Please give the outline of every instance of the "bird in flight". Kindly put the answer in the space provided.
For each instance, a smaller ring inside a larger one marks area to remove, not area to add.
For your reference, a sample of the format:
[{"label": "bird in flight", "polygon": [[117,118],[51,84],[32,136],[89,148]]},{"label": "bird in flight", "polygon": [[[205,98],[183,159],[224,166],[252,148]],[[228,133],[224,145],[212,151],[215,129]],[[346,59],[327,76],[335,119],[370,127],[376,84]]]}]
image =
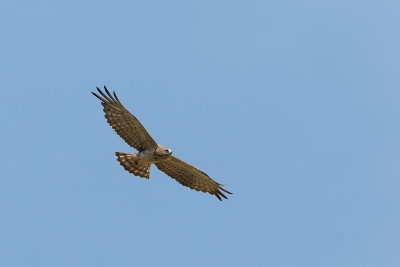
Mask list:
[{"label": "bird in flight", "polygon": [[207,174],[193,166],[173,156],[172,151],[156,143],[136,117],[134,116],[123,106],[115,93],[111,94],[104,85],[105,94],[97,87],[98,94],[92,92],[93,95],[100,99],[107,122],[122,139],[129,145],[140,153],[127,153],[115,152],[118,161],[123,168],[136,176],[149,179],[151,164],[155,164],[157,168],[181,184],[194,190],[214,195],[222,202],[222,197],[227,199],[224,193],[233,194],[220,186],[223,186],[210,178]]}]

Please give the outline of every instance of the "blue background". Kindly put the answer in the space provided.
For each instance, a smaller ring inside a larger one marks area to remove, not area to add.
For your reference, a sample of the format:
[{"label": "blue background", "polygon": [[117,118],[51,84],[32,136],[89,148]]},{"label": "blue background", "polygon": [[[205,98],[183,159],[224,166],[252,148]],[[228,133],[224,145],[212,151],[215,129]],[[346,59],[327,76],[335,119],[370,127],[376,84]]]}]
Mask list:
[{"label": "blue background", "polygon": [[[337,266],[400,266],[399,162],[400,158],[400,74],[400,2],[387,0],[372,1],[83,1],[7,1],[0,2],[1,52],[0,68],[1,92],[0,266]],[[152,166],[150,180],[140,179],[124,171],[115,159],[114,152],[134,152],[106,124],[99,101],[89,93],[104,84],[116,91],[121,101],[140,120],[157,142],[173,150],[175,155],[200,168],[235,194],[221,203],[213,196],[196,192],[183,187]]]}]

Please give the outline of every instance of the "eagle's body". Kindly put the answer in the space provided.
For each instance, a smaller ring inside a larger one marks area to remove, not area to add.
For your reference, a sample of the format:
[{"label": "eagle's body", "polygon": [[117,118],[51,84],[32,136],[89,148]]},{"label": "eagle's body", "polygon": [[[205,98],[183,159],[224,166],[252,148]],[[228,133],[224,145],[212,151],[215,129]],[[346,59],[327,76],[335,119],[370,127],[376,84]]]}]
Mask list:
[{"label": "eagle's body", "polygon": [[167,149],[164,147],[159,145],[155,148],[151,148],[137,153],[127,153],[115,152],[117,159],[122,167],[129,172],[137,176],[144,178],[149,178],[149,172],[151,164],[155,164],[164,161],[169,160],[172,153],[171,149]]},{"label": "eagle's body", "polygon": [[221,201],[221,196],[227,198],[222,191],[229,194],[232,193],[222,188],[220,184],[216,182],[206,174],[195,167],[184,162],[172,155],[172,151],[156,143],[137,119],[126,109],[123,106],[115,94],[111,95],[105,86],[106,96],[98,87],[97,89],[101,95],[100,96],[92,92],[95,96],[101,100],[103,105],[106,119],[109,124],[116,132],[124,140],[131,146],[139,151],[139,153],[126,153],[116,152],[115,154],[121,166],[130,173],[143,178],[149,178],[151,164],[155,164],[157,168],[183,185],[195,190],[205,192],[214,195]]},{"label": "eagle's body", "polygon": [[169,155],[167,153],[165,157],[159,157],[155,156],[155,154],[156,150],[152,149],[150,149],[141,152],[137,154],[138,156],[137,164],[153,164],[161,161],[166,160]]},{"label": "eagle's body", "polygon": [[141,152],[137,154],[137,163],[140,164],[152,164],[167,160],[172,153],[171,149],[166,149],[165,147],[158,145],[158,147],[154,149],[149,149]]}]

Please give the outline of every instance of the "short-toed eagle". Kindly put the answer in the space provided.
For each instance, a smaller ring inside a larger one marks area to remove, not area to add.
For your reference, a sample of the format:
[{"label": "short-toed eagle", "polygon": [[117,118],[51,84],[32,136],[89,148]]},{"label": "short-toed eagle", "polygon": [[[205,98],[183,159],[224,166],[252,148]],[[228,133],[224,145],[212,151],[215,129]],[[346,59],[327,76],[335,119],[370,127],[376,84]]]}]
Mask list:
[{"label": "short-toed eagle", "polygon": [[221,185],[212,179],[205,173],[193,166],[173,156],[171,150],[157,144],[142,125],[137,118],[130,113],[121,103],[114,92],[112,96],[104,85],[105,94],[98,87],[97,89],[100,95],[92,92],[101,102],[108,123],[114,130],[127,144],[136,149],[140,153],[126,153],[116,152],[115,154],[121,166],[130,173],[143,178],[149,178],[150,168],[150,164],[155,164],[157,168],[181,184],[192,189],[214,195],[221,201],[221,197],[227,199],[224,193],[233,194],[222,188]]}]

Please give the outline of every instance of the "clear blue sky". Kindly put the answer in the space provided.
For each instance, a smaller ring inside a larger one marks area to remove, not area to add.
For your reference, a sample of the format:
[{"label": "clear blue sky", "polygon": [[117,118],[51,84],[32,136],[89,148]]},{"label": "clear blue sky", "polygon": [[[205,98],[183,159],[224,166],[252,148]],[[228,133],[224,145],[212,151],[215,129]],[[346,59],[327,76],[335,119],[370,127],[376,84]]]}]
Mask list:
[{"label": "clear blue sky", "polygon": [[[384,267],[400,266],[400,104],[400,4],[398,0],[358,1],[15,1],[5,0],[0,3],[1,148],[0,211],[0,266],[227,266]],[[221,203],[215,197],[186,189],[153,167],[150,180],[140,179],[124,171],[114,157],[114,151],[133,152],[106,124],[99,101],[89,93],[104,84],[116,92],[127,108],[138,117],[157,142],[172,149],[175,155],[197,166],[235,194]]]}]

